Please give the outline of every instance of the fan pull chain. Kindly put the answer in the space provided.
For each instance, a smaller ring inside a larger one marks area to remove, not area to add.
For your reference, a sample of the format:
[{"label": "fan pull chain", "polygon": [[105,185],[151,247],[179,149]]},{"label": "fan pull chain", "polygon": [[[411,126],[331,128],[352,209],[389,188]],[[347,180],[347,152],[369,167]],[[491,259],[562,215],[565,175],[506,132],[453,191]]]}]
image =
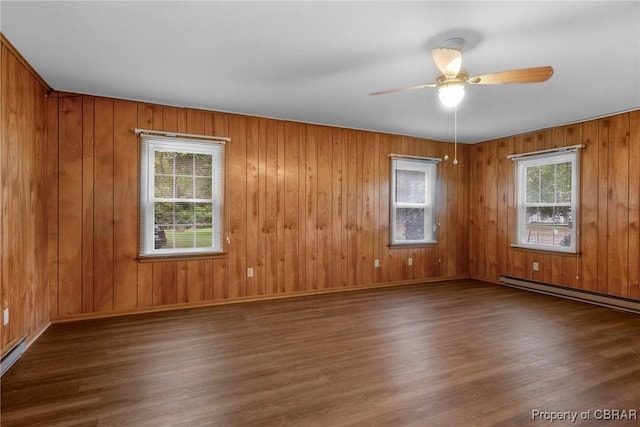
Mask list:
[{"label": "fan pull chain", "polygon": [[456,165],[458,164],[457,155],[457,105],[454,110],[454,157],[453,164]]},{"label": "fan pull chain", "polygon": [[[447,139],[449,134],[448,133],[448,121],[445,120],[444,122],[445,124],[445,140]],[[448,152],[448,148],[446,153],[445,151],[444,160],[447,161],[449,160]]]}]

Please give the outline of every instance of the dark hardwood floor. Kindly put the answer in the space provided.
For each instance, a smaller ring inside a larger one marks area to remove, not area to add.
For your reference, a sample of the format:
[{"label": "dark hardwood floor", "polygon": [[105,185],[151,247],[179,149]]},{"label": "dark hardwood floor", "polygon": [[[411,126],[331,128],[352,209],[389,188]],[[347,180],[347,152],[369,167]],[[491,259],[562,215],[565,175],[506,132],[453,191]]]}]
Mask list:
[{"label": "dark hardwood floor", "polygon": [[639,425],[639,420],[609,422],[596,418],[597,409],[640,410],[640,316],[591,305],[470,280],[458,281],[183,310],[52,325],[1,380],[1,426],[123,425],[140,426],[330,426],[363,425],[398,426],[505,426],[550,425],[549,421],[532,418],[532,411],[591,411],[588,421],[556,421],[551,425]]}]

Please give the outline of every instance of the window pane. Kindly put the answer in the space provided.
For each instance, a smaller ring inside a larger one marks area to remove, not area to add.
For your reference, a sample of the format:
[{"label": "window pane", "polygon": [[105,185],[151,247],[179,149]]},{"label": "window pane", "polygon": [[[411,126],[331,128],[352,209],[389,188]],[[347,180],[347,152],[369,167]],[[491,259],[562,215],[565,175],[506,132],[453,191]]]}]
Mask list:
[{"label": "window pane", "polygon": [[540,200],[540,174],[539,167],[535,166],[526,168],[526,174],[527,178],[526,187],[526,203],[538,203]]},{"label": "window pane", "polygon": [[174,248],[194,248],[194,233],[191,228],[187,229],[186,227],[176,226],[173,231],[174,231],[173,236]]},{"label": "window pane", "polygon": [[193,167],[193,162],[194,154],[188,153],[174,152],[175,158],[175,173],[178,175],[187,175],[192,176],[194,172]]},{"label": "window pane", "polygon": [[555,226],[554,231],[554,245],[559,246],[570,246],[571,230],[572,232],[573,225],[571,217],[571,208],[567,206],[558,206],[554,208],[554,222]]},{"label": "window pane", "polygon": [[191,225],[195,223],[195,216],[194,203],[182,202],[180,203],[174,203],[174,213],[175,223],[178,224]]},{"label": "window pane", "polygon": [[554,227],[554,207],[527,207],[526,212],[527,222],[526,226],[525,243],[545,245],[553,245]]},{"label": "window pane", "polygon": [[425,209],[421,208],[396,208],[396,215],[395,234],[396,240],[416,240],[421,241],[426,240],[425,235]]},{"label": "window pane", "polygon": [[157,202],[154,204],[155,210],[155,225],[165,226],[174,224],[174,216],[173,207],[174,203],[168,202]]},{"label": "window pane", "polygon": [[570,203],[571,200],[572,175],[571,170],[572,166],[570,162],[566,162],[557,164],[556,179],[556,203]]},{"label": "window pane", "polygon": [[174,181],[172,176],[160,175],[156,174],[155,179],[155,198],[169,198],[173,197],[173,187]]},{"label": "window pane", "polygon": [[426,199],[425,187],[426,181],[426,173],[421,171],[401,170],[396,170],[396,201],[402,203],[425,203]]},{"label": "window pane", "polygon": [[175,181],[176,183],[176,191],[175,198],[194,198],[193,191],[193,178],[189,176],[177,176]]},{"label": "window pane", "polygon": [[570,241],[572,229],[571,208],[566,206],[556,206],[552,207],[526,207],[526,213],[527,221],[525,229],[524,243],[554,246],[570,246]]},{"label": "window pane", "polygon": [[555,192],[556,164],[551,164],[549,165],[544,165],[540,167],[540,201],[543,203],[555,203]]},{"label": "window pane", "polygon": [[208,177],[212,176],[212,166],[213,156],[208,154],[195,154],[194,157],[195,161],[194,168],[195,166],[194,172],[196,176]]},{"label": "window pane", "polygon": [[211,178],[195,178],[195,198],[200,199],[211,199],[212,195],[212,182]]},{"label": "window pane", "polygon": [[213,207],[211,203],[195,203],[196,224],[199,226],[206,226],[211,227],[212,223],[212,215]]},{"label": "window pane", "polygon": [[173,152],[155,151],[155,174],[174,174],[174,163],[175,153]]}]

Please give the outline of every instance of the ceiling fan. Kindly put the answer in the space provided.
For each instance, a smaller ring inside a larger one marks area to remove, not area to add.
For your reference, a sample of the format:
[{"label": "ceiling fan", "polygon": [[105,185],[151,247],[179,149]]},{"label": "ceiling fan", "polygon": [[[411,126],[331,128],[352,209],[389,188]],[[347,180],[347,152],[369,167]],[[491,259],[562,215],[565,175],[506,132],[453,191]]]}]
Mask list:
[{"label": "ceiling fan", "polygon": [[441,47],[432,50],[432,57],[435,64],[442,73],[436,82],[401,88],[370,93],[370,95],[379,95],[428,88],[437,88],[441,102],[445,107],[452,108],[456,107],[464,97],[464,84],[501,84],[524,83],[536,83],[548,80],[553,74],[553,68],[549,66],[536,67],[504,71],[469,77],[468,73],[462,66],[462,48],[465,40],[461,38],[453,38],[445,41]]}]

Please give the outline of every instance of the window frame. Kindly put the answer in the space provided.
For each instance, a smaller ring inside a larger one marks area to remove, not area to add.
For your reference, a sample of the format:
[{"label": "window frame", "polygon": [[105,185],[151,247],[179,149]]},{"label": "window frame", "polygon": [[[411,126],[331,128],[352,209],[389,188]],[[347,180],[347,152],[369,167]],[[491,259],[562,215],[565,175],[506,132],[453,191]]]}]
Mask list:
[{"label": "window frame", "polygon": [[[437,237],[437,165],[441,159],[430,158],[395,156],[391,156],[390,202],[390,247],[425,246],[436,244],[438,240]],[[397,202],[397,187],[396,176],[398,170],[407,170],[425,172],[425,203],[419,203]],[[398,208],[413,208],[411,207],[425,208],[424,222],[425,238],[421,240],[401,240],[397,239],[396,221],[396,212]]]},{"label": "window frame", "polygon": [[[141,134],[140,174],[139,187],[140,191],[139,234],[139,255],[140,259],[157,257],[163,258],[196,256],[195,257],[218,255],[224,253],[224,242],[222,237],[225,227],[225,182],[226,176],[225,153],[225,144],[221,141]],[[165,198],[155,197],[155,153],[159,151],[165,151],[196,154],[212,155],[211,186],[211,199],[200,199],[194,197],[178,200],[189,203],[206,203],[210,200],[212,205],[212,246],[201,248],[155,248],[155,202],[170,201]]]},{"label": "window frame", "polygon": [[[515,247],[550,252],[574,254],[579,252],[579,245],[580,205],[579,201],[580,191],[580,158],[578,149],[567,151],[560,151],[516,158],[515,173],[516,226],[515,241],[511,246]],[[527,178],[526,174],[528,167],[565,163],[571,163],[571,203],[526,203],[526,190]],[[571,211],[570,244],[569,246],[551,245],[527,242],[526,234],[527,222],[527,207],[542,207],[565,206],[570,207]]]}]

